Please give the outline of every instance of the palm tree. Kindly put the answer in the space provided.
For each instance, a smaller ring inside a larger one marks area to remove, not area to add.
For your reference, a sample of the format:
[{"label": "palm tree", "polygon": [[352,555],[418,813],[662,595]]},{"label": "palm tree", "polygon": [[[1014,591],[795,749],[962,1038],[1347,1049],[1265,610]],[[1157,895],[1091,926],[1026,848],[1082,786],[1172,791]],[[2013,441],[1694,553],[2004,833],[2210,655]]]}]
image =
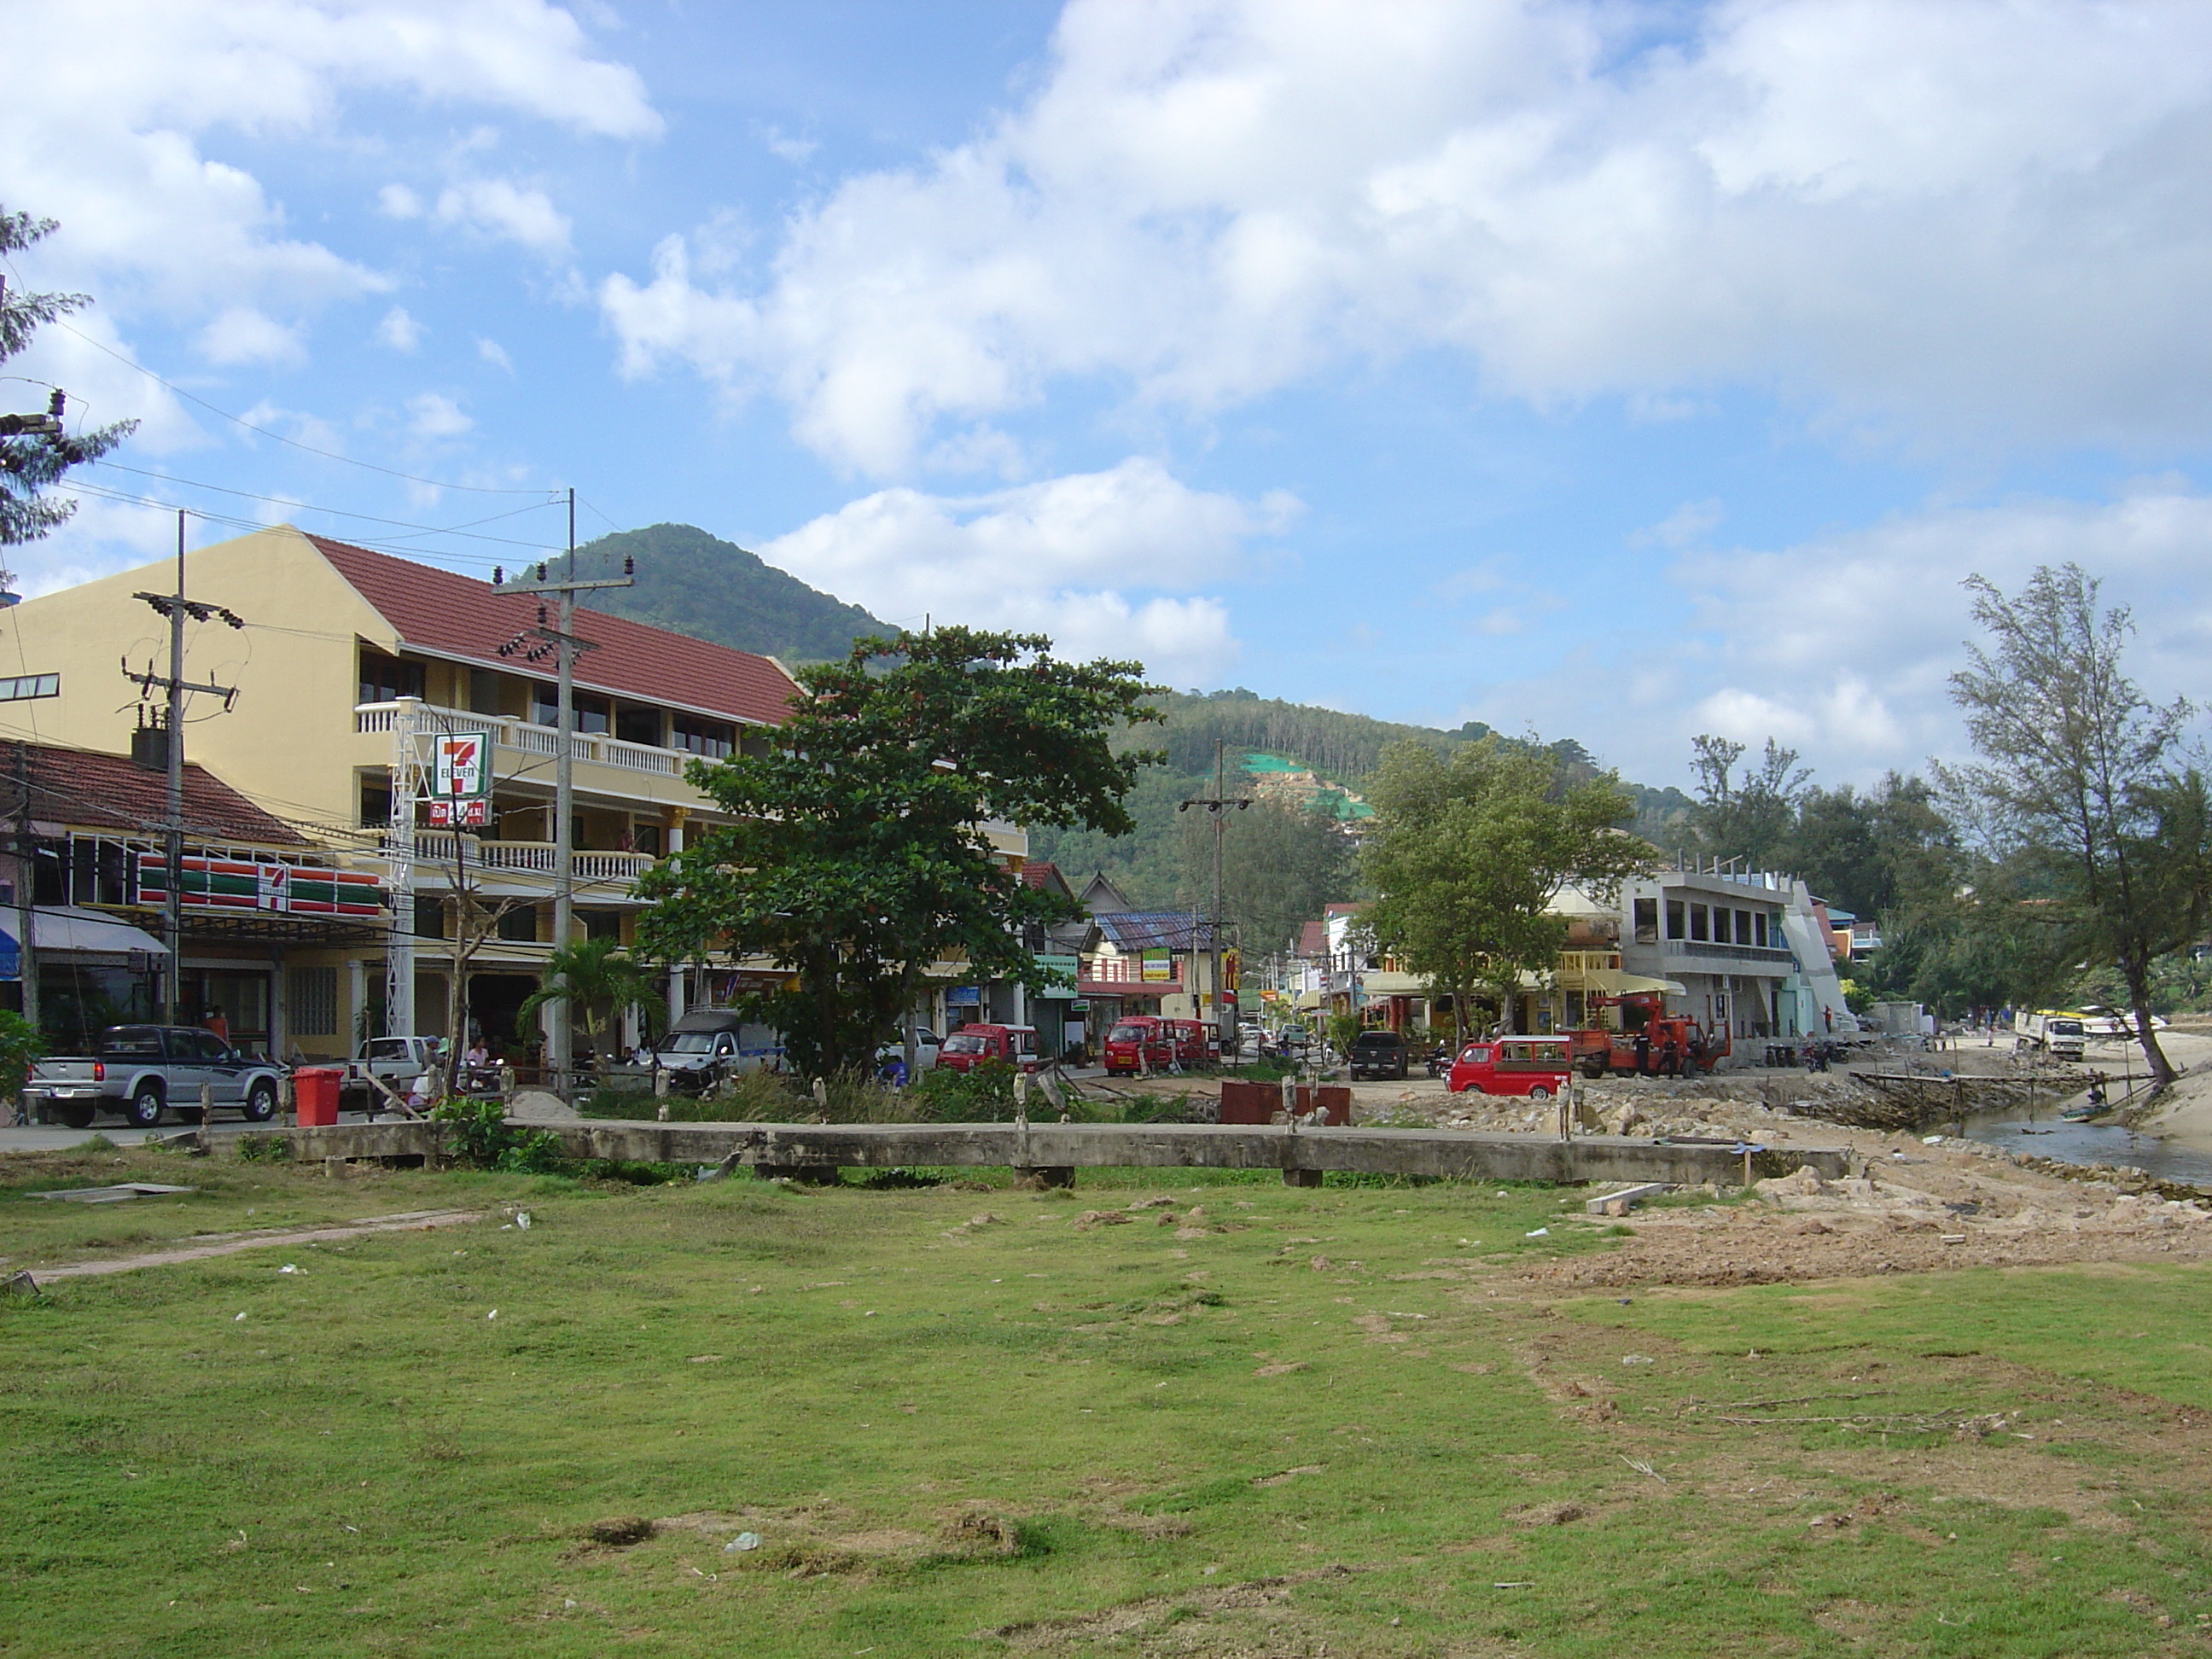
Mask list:
[{"label": "palm tree", "polygon": [[652,1018],[665,1018],[667,1006],[651,969],[627,955],[618,939],[601,937],[554,949],[547,961],[545,983],[523,1002],[517,1014],[518,1024],[526,1025],[541,1010],[557,1002],[568,1002],[588,1046],[597,1053],[597,1015],[603,1008],[617,1017],[623,1009],[636,1006]]}]

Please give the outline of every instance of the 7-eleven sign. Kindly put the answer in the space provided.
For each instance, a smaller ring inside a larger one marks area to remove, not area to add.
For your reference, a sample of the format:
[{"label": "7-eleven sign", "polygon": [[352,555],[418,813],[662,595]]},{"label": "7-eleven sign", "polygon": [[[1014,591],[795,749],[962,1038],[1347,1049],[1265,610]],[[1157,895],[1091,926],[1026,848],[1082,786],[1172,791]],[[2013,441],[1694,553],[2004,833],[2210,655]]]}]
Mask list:
[{"label": "7-eleven sign", "polygon": [[490,740],[488,732],[440,734],[434,738],[434,749],[431,794],[434,799],[449,800],[483,796],[489,793],[490,779],[489,763]]},{"label": "7-eleven sign", "polygon": [[430,818],[433,824],[480,827],[485,823],[491,780],[490,758],[491,739],[488,732],[462,732],[434,735],[430,795]]}]

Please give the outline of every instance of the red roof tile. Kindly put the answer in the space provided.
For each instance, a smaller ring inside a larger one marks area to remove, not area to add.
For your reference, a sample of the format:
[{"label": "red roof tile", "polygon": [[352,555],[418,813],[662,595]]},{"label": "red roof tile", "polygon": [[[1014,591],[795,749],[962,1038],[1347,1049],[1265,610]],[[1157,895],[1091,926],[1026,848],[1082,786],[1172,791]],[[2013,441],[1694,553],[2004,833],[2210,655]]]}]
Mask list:
[{"label": "red roof tile", "polygon": [[1020,872],[1020,878],[1027,886],[1042,889],[1056,885],[1064,892],[1073,895],[1054,865],[1048,861],[1032,861],[1025,862]]},{"label": "red roof tile", "polygon": [[[579,687],[708,711],[744,721],[778,725],[787,717],[794,682],[770,659],[597,611],[580,611],[575,632],[598,647],[581,655],[577,675]],[[517,672],[517,663],[497,656],[497,647],[537,622],[538,599],[501,592],[475,579],[313,535],[307,538],[410,646]]]},{"label": "red roof tile", "polygon": [[[41,744],[27,744],[31,817],[36,823],[144,834],[158,830],[167,820],[167,774],[140,769],[127,757]],[[184,818],[187,838],[287,845],[307,845],[308,839],[188,760],[184,770]],[[18,802],[14,744],[0,744],[0,815],[12,821]]]},{"label": "red roof tile", "polygon": [[1328,954],[1326,921],[1309,921],[1303,924],[1296,954],[1302,957],[1317,959]]}]

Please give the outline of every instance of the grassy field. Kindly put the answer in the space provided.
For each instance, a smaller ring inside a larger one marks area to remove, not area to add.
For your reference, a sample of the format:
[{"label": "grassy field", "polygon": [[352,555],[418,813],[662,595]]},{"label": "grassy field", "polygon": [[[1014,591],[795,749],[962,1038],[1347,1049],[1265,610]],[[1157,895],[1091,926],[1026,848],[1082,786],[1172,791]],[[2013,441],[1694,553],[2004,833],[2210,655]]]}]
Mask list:
[{"label": "grassy field", "polygon": [[[1073,1195],[963,1187],[813,1190],[741,1181],[642,1188],[514,1176],[376,1175],[340,1183],[285,1167],[106,1152],[0,1168],[0,1249],[15,1266],[155,1247],[188,1233],[472,1206],[485,1220],[86,1279],[0,1304],[2,1653],[94,1655],[2133,1655],[2204,1651],[2212,1620],[2209,1285],[2198,1270],[2068,1269],[1553,1301],[1517,1274],[1544,1255],[1608,1247],[1553,1191],[1338,1186],[1300,1192],[1237,1178],[1085,1178]],[[24,1198],[27,1188],[129,1177],[198,1184],[193,1197],[85,1211]]]}]

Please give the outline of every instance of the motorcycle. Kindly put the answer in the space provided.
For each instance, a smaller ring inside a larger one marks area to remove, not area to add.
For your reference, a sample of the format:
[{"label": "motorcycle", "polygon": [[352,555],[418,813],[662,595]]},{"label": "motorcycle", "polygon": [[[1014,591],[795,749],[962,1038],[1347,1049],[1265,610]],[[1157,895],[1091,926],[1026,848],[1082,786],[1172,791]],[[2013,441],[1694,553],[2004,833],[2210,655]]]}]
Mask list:
[{"label": "motorcycle", "polygon": [[1425,1060],[1426,1073],[1432,1079],[1442,1079],[1447,1076],[1453,1062],[1449,1045],[1438,1043],[1431,1050]]}]

